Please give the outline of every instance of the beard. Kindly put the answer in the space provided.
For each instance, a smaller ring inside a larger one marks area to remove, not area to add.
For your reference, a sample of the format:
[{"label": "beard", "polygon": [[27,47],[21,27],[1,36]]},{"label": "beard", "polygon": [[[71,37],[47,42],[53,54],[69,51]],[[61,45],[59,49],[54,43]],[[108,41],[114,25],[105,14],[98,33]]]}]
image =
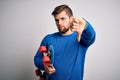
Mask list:
[{"label": "beard", "polygon": [[70,28],[68,27],[69,28],[59,29],[61,28],[58,29],[61,34],[65,34],[68,30],[69,31]]},{"label": "beard", "polygon": [[71,22],[70,25],[66,28],[65,26],[64,29],[62,29],[58,28],[58,29],[61,34],[65,34],[67,32],[72,28],[73,24]]}]

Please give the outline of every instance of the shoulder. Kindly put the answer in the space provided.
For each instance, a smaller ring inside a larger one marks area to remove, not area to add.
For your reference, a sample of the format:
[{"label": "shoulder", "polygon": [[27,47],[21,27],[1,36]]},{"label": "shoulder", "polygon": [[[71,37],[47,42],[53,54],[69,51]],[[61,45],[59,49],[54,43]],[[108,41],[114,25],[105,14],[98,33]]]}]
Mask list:
[{"label": "shoulder", "polygon": [[49,38],[54,37],[59,35],[59,33],[57,32],[49,34],[48,33],[45,37],[45,38]]},{"label": "shoulder", "polygon": [[42,39],[45,40],[49,40],[53,38],[54,38],[60,34],[57,32],[49,34],[48,34]]},{"label": "shoulder", "polygon": [[44,37],[41,43],[41,45],[48,46],[52,43],[51,42],[55,41],[57,35],[58,35],[57,31],[56,33],[48,34]]}]

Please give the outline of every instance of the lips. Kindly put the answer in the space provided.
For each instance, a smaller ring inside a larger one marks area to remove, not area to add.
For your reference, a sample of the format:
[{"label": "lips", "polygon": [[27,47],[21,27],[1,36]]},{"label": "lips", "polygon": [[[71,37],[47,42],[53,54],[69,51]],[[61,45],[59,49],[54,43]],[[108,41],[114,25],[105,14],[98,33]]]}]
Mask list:
[{"label": "lips", "polygon": [[65,27],[63,26],[58,26],[59,29],[63,29]]}]

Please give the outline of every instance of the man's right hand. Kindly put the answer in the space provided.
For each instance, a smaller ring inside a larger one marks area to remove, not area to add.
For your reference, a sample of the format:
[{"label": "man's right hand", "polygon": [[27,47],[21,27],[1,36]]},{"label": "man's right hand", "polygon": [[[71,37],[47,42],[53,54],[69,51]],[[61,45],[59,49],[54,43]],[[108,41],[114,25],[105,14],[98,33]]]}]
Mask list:
[{"label": "man's right hand", "polygon": [[49,64],[46,66],[44,66],[45,71],[49,74],[52,74],[56,71],[53,65],[54,64]]}]

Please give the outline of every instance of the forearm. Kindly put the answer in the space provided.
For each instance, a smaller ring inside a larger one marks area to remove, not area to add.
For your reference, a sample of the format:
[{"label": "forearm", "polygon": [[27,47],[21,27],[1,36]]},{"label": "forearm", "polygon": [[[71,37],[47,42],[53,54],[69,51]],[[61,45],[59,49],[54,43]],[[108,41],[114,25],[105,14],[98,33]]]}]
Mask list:
[{"label": "forearm", "polygon": [[42,55],[40,55],[39,49],[34,57],[34,63],[37,68],[42,69],[44,68],[42,61]]},{"label": "forearm", "polygon": [[[34,62],[35,66],[41,69],[44,69],[43,63],[42,59],[43,57],[42,53],[41,55],[39,49],[34,57]],[[47,37],[49,36],[45,36],[45,37],[42,41],[40,46],[44,46],[43,45],[47,47],[46,43],[47,45]]]},{"label": "forearm", "polygon": [[81,36],[81,41],[84,45],[88,47],[89,46],[95,41],[95,37],[96,35],[95,31],[90,23],[86,21],[86,25],[84,30]]}]

